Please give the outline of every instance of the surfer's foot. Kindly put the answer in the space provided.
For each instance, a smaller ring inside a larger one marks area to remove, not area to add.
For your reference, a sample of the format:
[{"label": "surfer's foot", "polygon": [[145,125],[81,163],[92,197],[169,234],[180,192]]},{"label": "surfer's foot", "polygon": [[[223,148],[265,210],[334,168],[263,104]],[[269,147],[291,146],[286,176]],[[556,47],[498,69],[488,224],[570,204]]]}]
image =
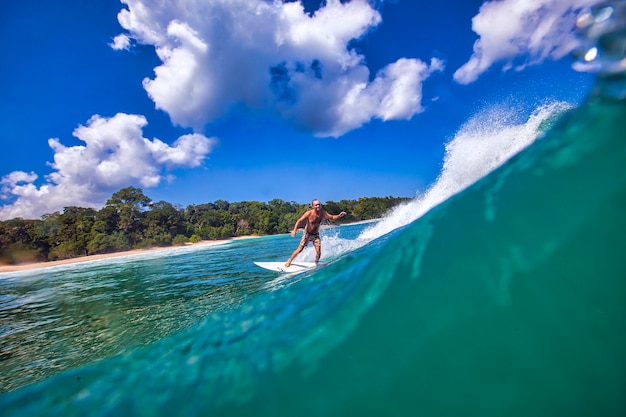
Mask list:
[{"label": "surfer's foot", "polygon": [[285,262],[285,267],[288,268],[290,266],[291,262],[287,262],[286,264]]}]

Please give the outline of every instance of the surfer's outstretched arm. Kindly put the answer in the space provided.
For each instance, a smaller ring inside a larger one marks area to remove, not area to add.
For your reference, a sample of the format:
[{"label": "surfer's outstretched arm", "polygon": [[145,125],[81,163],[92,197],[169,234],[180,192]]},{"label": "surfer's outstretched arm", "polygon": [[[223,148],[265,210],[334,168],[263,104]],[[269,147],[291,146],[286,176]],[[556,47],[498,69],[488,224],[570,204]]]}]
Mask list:
[{"label": "surfer's outstretched arm", "polygon": [[324,212],[325,218],[332,220],[336,220],[346,215],[346,212],[343,211],[336,215],[332,215],[329,213],[325,211]]}]

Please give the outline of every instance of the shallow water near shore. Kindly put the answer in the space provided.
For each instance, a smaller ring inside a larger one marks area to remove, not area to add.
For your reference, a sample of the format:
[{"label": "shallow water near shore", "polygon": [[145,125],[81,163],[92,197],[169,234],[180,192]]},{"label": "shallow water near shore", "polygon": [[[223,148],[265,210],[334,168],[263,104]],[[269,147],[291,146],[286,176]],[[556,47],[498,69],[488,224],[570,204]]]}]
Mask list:
[{"label": "shallow water near shore", "polygon": [[[0,284],[4,292],[0,299],[0,322],[2,331],[0,338],[0,387],[6,391],[99,359],[128,352],[156,341],[188,327],[215,311],[236,307],[247,298],[267,288],[267,279],[276,276],[255,266],[250,259],[276,260],[276,253],[288,253],[299,242],[288,234],[230,241],[214,244],[136,253],[132,255],[0,274]],[[332,251],[332,243],[353,238],[366,224],[323,230]]]}]

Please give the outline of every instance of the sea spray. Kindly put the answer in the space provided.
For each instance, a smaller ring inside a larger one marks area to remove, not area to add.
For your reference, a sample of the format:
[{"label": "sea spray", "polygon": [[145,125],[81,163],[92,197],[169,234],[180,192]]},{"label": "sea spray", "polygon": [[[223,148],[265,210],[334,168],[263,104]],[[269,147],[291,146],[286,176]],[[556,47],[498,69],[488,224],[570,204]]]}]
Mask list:
[{"label": "sea spray", "polygon": [[414,199],[395,208],[381,221],[363,231],[359,238],[368,241],[412,222],[434,207],[487,175],[537,139],[543,136],[544,132],[573,106],[563,102],[553,102],[538,106],[524,121],[520,121],[521,112],[513,107],[499,105],[488,108],[478,113],[462,126],[452,139],[447,143],[442,172],[428,190]]},{"label": "sea spray", "polygon": [[[323,242],[321,262],[327,262],[364,245],[372,240],[412,222],[437,205],[484,177],[541,136],[564,115],[573,106],[563,102],[551,102],[537,107],[523,120],[522,111],[514,107],[502,105],[496,105],[480,111],[461,127],[452,140],[447,143],[442,172],[428,190],[411,201],[399,205],[393,209],[381,220],[374,222],[356,237],[342,238],[331,228],[322,230],[321,234]],[[309,245],[296,259],[300,261],[315,261],[315,250]]]}]

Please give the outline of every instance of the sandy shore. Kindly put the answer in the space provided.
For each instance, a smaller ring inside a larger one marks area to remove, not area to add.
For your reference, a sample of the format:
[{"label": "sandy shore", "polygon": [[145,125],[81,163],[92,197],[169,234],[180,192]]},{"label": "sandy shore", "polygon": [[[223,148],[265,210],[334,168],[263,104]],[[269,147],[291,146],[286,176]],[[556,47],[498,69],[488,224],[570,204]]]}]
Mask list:
[{"label": "sandy shore", "polygon": [[102,259],[112,258],[131,255],[159,251],[165,251],[185,247],[203,245],[212,245],[221,244],[232,241],[237,240],[256,238],[260,236],[242,236],[221,240],[207,240],[183,246],[157,247],[146,249],[139,249],[112,253],[92,255],[68,259],[56,261],[30,263],[15,265],[0,265],[0,273],[5,272],[14,272],[61,265],[70,264]]},{"label": "sandy shore", "polygon": [[[163,251],[178,249],[185,247],[201,245],[212,245],[221,244],[232,241],[237,240],[257,238],[261,236],[252,235],[220,240],[205,240],[194,244],[189,243],[184,246],[156,247],[147,249],[139,249],[112,253],[104,254],[92,255],[62,260],[56,261],[40,262],[11,265],[0,264],[0,273],[7,272],[15,272],[40,268],[49,267],[60,265],[71,264],[95,260],[119,257],[150,252]],[[350,225],[374,222],[381,219],[375,219],[347,224]],[[341,227],[336,225],[322,225],[323,228]]]}]

